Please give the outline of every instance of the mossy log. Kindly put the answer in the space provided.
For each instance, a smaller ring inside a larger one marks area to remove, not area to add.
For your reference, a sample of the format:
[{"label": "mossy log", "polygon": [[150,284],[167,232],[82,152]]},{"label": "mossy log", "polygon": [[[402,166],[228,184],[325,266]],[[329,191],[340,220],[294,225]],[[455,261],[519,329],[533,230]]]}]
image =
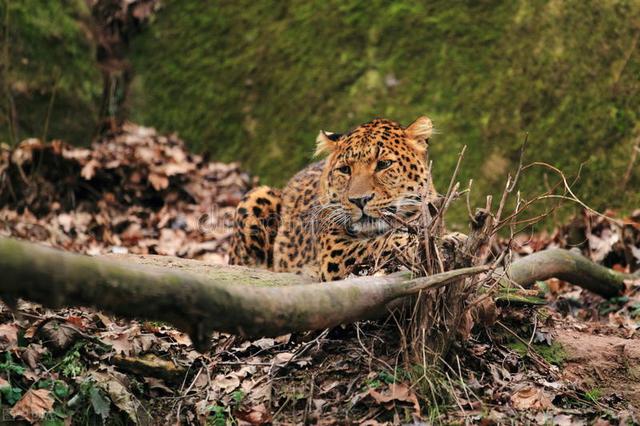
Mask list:
[{"label": "mossy log", "polygon": [[[153,265],[141,264],[135,256],[123,260],[84,256],[7,238],[0,238],[0,295],[9,305],[20,297],[54,308],[65,306],[93,306],[123,317],[165,321],[189,333],[196,348],[201,350],[207,347],[210,332],[214,330],[248,336],[277,335],[297,331],[319,329],[379,316],[385,313],[393,302],[403,297],[457,282],[462,278],[488,271],[488,266],[464,268],[427,277],[412,279],[408,273],[398,273],[387,276],[353,278],[330,283],[311,283],[309,279],[298,275],[278,273],[239,267],[213,266],[204,270],[199,262],[167,257]],[[627,276],[598,266],[576,254],[562,250],[552,250],[518,260],[509,267],[508,275],[511,280],[524,283],[557,276],[607,296],[621,293]]]},{"label": "mossy log", "polygon": [[206,273],[189,271],[185,268],[159,267],[68,253],[30,243],[0,237],[0,295],[6,303],[21,297],[54,308],[65,306],[93,306],[126,318],[139,318],[165,321],[187,332],[198,350],[206,348],[210,333],[214,330],[246,336],[274,336],[296,331],[320,329],[382,315],[388,302],[427,289],[436,288],[463,277],[486,271],[486,267],[465,268],[429,277],[412,279],[405,272],[387,276],[354,278],[330,283],[310,283],[308,279],[294,274],[283,274],[238,267],[216,267]]},{"label": "mossy log", "polygon": [[579,286],[607,298],[620,296],[625,288],[624,280],[640,279],[640,271],[634,274],[625,274],[599,265],[578,253],[573,251],[562,249],[550,249],[531,254],[512,263],[507,272],[505,279],[505,284],[510,281],[518,284],[524,287],[528,287],[537,281],[542,281],[552,278],[557,278]]}]

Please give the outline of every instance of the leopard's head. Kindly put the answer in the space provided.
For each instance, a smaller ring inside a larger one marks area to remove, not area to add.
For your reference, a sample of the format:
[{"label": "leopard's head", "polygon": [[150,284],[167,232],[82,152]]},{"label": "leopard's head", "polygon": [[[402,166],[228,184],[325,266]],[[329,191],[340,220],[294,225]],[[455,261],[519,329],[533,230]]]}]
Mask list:
[{"label": "leopard's head", "polygon": [[406,128],[389,120],[377,119],[362,125],[345,134],[339,134],[322,131],[318,134],[316,154],[328,154],[321,179],[320,198],[323,221],[342,226],[350,233],[357,236],[367,236],[379,234],[388,230],[395,219],[406,220],[419,213],[421,201],[425,196],[432,197],[435,193],[430,177],[426,154],[433,127],[431,120],[426,117],[420,117]]}]

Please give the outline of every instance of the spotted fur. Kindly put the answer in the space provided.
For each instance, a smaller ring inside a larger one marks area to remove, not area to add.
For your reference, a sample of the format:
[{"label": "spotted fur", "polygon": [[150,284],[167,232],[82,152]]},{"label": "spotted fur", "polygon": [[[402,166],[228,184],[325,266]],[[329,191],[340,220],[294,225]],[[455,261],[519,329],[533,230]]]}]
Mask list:
[{"label": "spotted fur", "polygon": [[[426,158],[428,143],[432,130],[431,120],[423,116],[406,128],[390,120],[378,119],[362,125],[345,134],[321,132],[317,140],[317,153],[328,157],[309,166],[293,177],[281,193],[265,186],[250,192],[238,206],[230,258],[230,264],[269,267],[276,271],[304,273],[326,281],[342,279],[363,265],[373,263],[381,265],[396,259],[410,264],[417,252],[417,240],[400,227],[391,226],[414,218],[419,215],[421,202],[436,195],[430,176]],[[270,209],[265,209],[265,203],[260,204],[260,199],[269,201]]]},{"label": "spotted fur", "polygon": [[234,223],[234,233],[231,243],[230,264],[269,268],[273,268],[273,247],[280,222],[281,208],[281,191],[265,186],[261,186],[247,193],[237,206]]}]

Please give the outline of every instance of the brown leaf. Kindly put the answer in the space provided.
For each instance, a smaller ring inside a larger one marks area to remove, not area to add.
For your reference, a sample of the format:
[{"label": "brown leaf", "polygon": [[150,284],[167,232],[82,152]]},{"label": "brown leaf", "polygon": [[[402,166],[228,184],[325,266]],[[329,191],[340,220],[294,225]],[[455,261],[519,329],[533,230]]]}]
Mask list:
[{"label": "brown leaf", "polygon": [[104,342],[112,346],[116,354],[122,354],[126,355],[137,354],[148,351],[151,347],[157,338],[153,335],[140,333],[140,327],[134,326],[124,331],[116,332],[107,332],[102,334],[101,339]]},{"label": "brown leaf", "polygon": [[173,395],[174,391],[168,387],[166,385],[164,381],[164,380],[153,377],[144,377],[144,381],[148,386],[150,390],[159,390],[169,395]]},{"label": "brown leaf", "polygon": [[49,321],[42,326],[39,330],[45,344],[49,344],[53,349],[61,351],[67,348],[76,340],[79,335],[78,331],[72,325],[55,321]]},{"label": "brown leaf", "polygon": [[43,345],[33,343],[28,345],[26,349],[22,352],[21,356],[23,360],[31,369],[37,369],[37,365],[43,354],[47,353],[47,349]]},{"label": "brown leaf", "polygon": [[13,324],[6,323],[0,325],[0,350],[5,351],[17,347],[18,333],[19,329],[17,325]]},{"label": "brown leaf", "polygon": [[110,327],[114,322],[110,317],[100,312],[96,312],[95,314],[105,327]]},{"label": "brown leaf", "polygon": [[95,173],[95,170],[100,167],[100,163],[94,159],[92,159],[86,164],[85,164],[80,173],[82,177],[86,180],[90,180],[94,177]]},{"label": "brown leaf", "polygon": [[288,344],[291,338],[291,334],[289,333],[275,338],[275,342],[278,344]]},{"label": "brown leaf", "polygon": [[169,186],[169,179],[165,176],[158,174],[153,173],[149,174],[148,179],[152,186],[156,191],[159,191],[165,189]]},{"label": "brown leaf", "polygon": [[471,336],[471,332],[473,328],[474,324],[473,315],[471,309],[467,309],[462,316],[457,329],[461,339],[467,341]]},{"label": "brown leaf", "polygon": [[130,355],[132,351],[133,345],[129,335],[124,333],[122,334],[113,335],[109,336],[104,336],[100,339],[112,347],[116,354]]},{"label": "brown leaf", "polygon": [[180,163],[167,163],[161,167],[162,172],[167,176],[173,176],[179,174],[185,174],[191,172],[195,169],[195,165],[193,163],[184,162]]},{"label": "brown leaf", "polygon": [[165,331],[165,334],[169,335],[177,344],[182,345],[189,346],[192,344],[191,340],[187,334],[178,331],[174,329],[169,329]]},{"label": "brown leaf", "polygon": [[551,399],[547,396],[543,390],[532,386],[527,386],[514,393],[511,397],[512,406],[516,409],[521,410],[545,410],[553,407]]},{"label": "brown leaf", "polygon": [[294,356],[294,354],[289,352],[281,352],[283,353],[278,353],[274,358],[274,363],[277,365],[284,365],[288,363]]},{"label": "brown leaf", "polygon": [[51,396],[50,391],[46,389],[29,389],[19,401],[14,406],[9,413],[15,418],[22,418],[32,423],[36,422],[43,419],[45,415],[53,409],[54,400]]},{"label": "brown leaf", "polygon": [[273,338],[262,338],[252,342],[252,345],[263,350],[267,350],[275,345],[275,339]]},{"label": "brown leaf", "polygon": [[421,412],[419,402],[415,394],[407,385],[400,383],[391,383],[389,388],[381,393],[374,389],[370,389],[368,393],[377,403],[382,404],[395,401],[407,402],[413,404],[414,412],[419,417]]},{"label": "brown leaf", "polygon": [[86,326],[84,318],[77,316],[70,316],[66,318],[66,321],[70,323],[72,325],[81,330],[85,330]]},{"label": "brown leaf", "polygon": [[99,387],[108,394],[112,402],[121,410],[127,414],[132,422],[136,424],[140,423],[140,404],[137,400],[120,381],[111,375],[99,372],[92,372],[91,376],[96,382]]},{"label": "brown leaf", "polygon": [[475,308],[474,317],[478,323],[484,325],[482,326],[490,327],[494,325],[498,318],[498,309],[493,298],[485,297],[474,306]]},{"label": "brown leaf", "polygon": [[236,389],[240,386],[240,378],[236,375],[232,373],[226,376],[221,374],[222,375],[217,375],[214,379],[212,383],[213,385],[218,387],[226,393],[228,393]]},{"label": "brown leaf", "polygon": [[259,404],[259,405],[252,407],[248,410],[242,410],[237,413],[237,417],[241,420],[247,422],[252,425],[262,425],[271,422],[271,414],[267,408],[264,404]]}]

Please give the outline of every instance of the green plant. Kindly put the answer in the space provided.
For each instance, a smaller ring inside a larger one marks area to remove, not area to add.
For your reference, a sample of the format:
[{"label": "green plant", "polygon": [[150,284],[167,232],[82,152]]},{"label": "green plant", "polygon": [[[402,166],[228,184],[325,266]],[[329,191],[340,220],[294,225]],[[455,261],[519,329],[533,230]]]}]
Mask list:
[{"label": "green plant", "polygon": [[5,362],[0,363],[0,370],[8,374],[14,373],[20,375],[24,375],[25,368],[21,365],[14,362],[10,352],[5,352]]},{"label": "green plant", "polygon": [[598,403],[602,395],[602,393],[601,389],[597,388],[593,388],[586,392],[585,393],[585,397],[590,401],[594,403]]},{"label": "green plant", "polygon": [[629,315],[634,318],[639,317],[640,317],[640,302],[638,302],[631,304],[629,307]]},{"label": "green plant", "polygon": [[237,389],[231,395],[235,406],[241,405],[246,396],[246,393],[241,389]]},{"label": "green plant", "polygon": [[453,400],[451,383],[446,376],[440,366],[432,365],[414,364],[409,371],[405,372],[408,381],[412,384],[414,389],[421,400],[425,401],[427,406],[427,418],[434,422],[444,413]]},{"label": "green plant", "polygon": [[0,395],[2,395],[2,399],[6,401],[10,405],[14,404],[21,398],[22,394],[22,389],[10,385],[0,388]]},{"label": "green plant", "polygon": [[68,385],[64,382],[60,380],[44,379],[36,382],[36,387],[41,389],[43,388],[51,390],[56,397],[62,399],[68,397],[70,393],[70,389]]},{"label": "green plant", "polygon": [[84,346],[84,342],[78,342],[72,346],[72,347],[65,355],[60,363],[58,368],[62,375],[72,378],[78,376],[84,372],[85,368],[81,360],[80,349]]},{"label": "green plant", "polygon": [[207,426],[225,426],[229,424],[235,424],[235,419],[230,415],[229,408],[217,405],[213,405],[208,407],[210,414],[207,420]]},{"label": "green plant", "polygon": [[377,379],[366,379],[363,385],[365,390],[370,389],[377,389],[381,387],[383,382],[376,378]]},{"label": "green plant", "polygon": [[614,297],[610,299],[604,301],[600,304],[598,308],[601,315],[606,315],[613,312],[620,310],[629,300],[629,296],[623,296],[619,297]]}]

